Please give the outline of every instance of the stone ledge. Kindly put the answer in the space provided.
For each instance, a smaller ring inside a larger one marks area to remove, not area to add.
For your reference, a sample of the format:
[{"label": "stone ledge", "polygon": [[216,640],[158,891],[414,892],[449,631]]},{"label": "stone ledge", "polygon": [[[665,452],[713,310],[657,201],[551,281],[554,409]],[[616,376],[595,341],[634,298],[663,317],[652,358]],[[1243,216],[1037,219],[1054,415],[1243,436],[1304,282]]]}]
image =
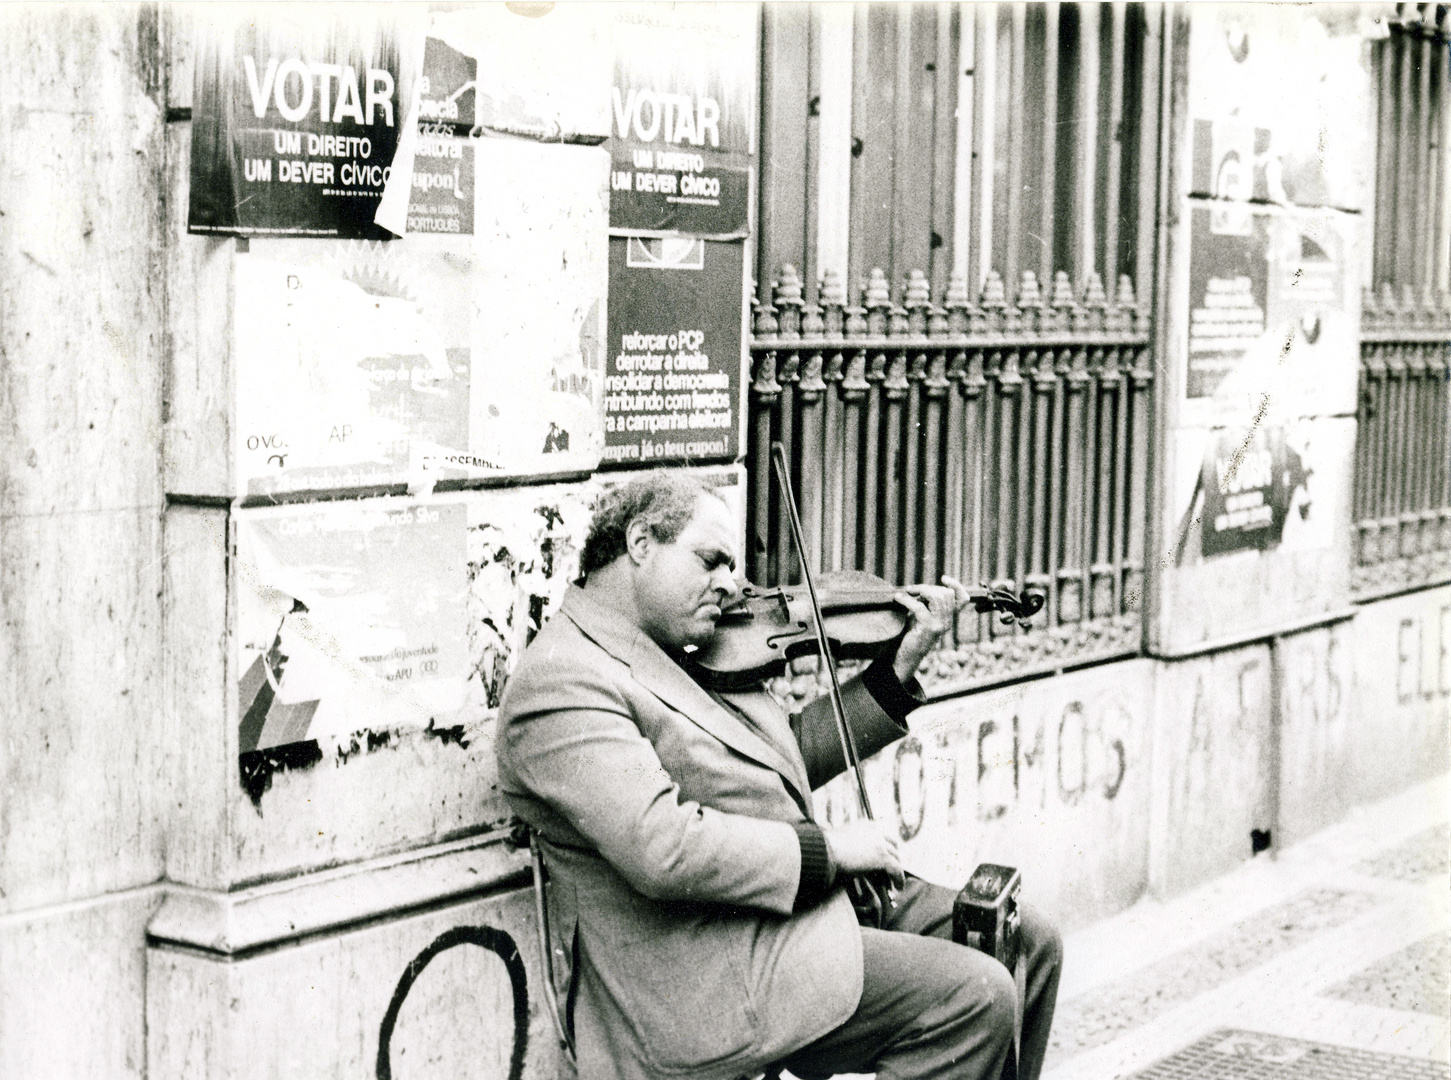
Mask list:
[{"label": "stone ledge", "polygon": [[517,881],[528,868],[528,853],[507,846],[504,833],[492,833],[227,892],[205,890],[173,883],[164,883],[165,899],[147,927],[148,944],[167,944],[202,950],[226,958],[286,944],[314,934],[354,927],[377,919],[493,891]]}]

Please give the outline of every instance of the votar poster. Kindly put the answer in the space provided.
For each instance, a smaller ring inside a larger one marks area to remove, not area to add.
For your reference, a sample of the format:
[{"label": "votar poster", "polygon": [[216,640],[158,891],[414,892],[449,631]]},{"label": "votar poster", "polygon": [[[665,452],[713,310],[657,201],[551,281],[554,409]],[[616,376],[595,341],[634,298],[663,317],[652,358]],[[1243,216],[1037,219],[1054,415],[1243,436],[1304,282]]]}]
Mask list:
[{"label": "votar poster", "polygon": [[756,44],[756,6],[729,3],[649,4],[620,5],[614,23],[615,69],[610,94],[611,205],[610,226],[613,231],[657,235],[672,232],[720,238],[746,235]]},{"label": "votar poster", "polygon": [[303,4],[297,8],[258,9],[256,18],[231,22],[201,14],[195,72],[188,228],[191,233],[381,238],[389,235],[372,222],[389,176],[417,60],[405,62],[403,42],[422,37],[401,27],[385,9],[351,9],[333,19]]}]

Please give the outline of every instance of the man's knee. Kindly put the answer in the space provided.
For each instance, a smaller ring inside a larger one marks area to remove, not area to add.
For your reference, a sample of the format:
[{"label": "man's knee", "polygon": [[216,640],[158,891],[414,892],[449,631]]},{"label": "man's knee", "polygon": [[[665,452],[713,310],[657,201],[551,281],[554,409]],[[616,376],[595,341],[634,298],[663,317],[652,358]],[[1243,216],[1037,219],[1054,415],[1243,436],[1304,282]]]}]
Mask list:
[{"label": "man's knee", "polygon": [[963,965],[961,981],[956,994],[959,1015],[971,1021],[973,1025],[1012,1034],[1016,1015],[1017,1003],[1017,989],[1012,975],[999,963],[974,955],[973,962]]},{"label": "man's knee", "polygon": [[1057,969],[1061,967],[1063,955],[1063,944],[1061,935],[1055,924],[1040,916],[1035,915],[1023,921],[1023,942],[1028,963],[1035,968]]}]

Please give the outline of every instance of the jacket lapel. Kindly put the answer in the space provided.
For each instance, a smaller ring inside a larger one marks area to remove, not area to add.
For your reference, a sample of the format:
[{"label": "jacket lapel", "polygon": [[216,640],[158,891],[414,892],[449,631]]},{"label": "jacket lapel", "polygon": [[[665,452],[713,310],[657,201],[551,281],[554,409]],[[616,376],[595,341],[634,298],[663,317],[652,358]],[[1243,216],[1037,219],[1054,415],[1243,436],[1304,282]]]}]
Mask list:
[{"label": "jacket lapel", "polygon": [[722,707],[649,637],[622,617],[592,600],[579,588],[571,586],[560,609],[588,636],[613,656],[629,665],[636,680],[659,699],[731,749],[777,772],[801,794],[799,772],[783,754]]}]

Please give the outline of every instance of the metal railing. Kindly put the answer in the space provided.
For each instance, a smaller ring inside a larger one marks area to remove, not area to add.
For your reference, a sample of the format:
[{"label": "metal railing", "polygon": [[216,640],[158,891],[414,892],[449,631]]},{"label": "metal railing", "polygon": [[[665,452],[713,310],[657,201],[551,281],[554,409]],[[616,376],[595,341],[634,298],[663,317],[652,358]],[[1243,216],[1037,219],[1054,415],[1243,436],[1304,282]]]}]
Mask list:
[{"label": "metal railing", "polygon": [[1439,293],[1451,287],[1451,179],[1446,149],[1451,143],[1451,94],[1448,90],[1447,46],[1451,41],[1451,4],[1400,4],[1388,20],[1388,36],[1372,44],[1372,67],[1376,96],[1377,161],[1373,215],[1372,280],[1377,289],[1389,281],[1398,293],[1409,285],[1418,296],[1429,289]]},{"label": "metal railing", "polygon": [[1029,269],[1045,284],[1061,269],[1081,285],[1096,271],[1111,294],[1124,273],[1143,289],[1152,278],[1163,59],[1162,3],[768,4],[763,8],[756,279],[769,283],[785,263],[799,268],[807,300],[819,303],[818,286],[828,271],[837,274],[858,303],[871,267],[880,267],[895,285],[920,268],[936,296],[957,272],[975,294],[995,268],[1010,287]]},{"label": "metal railing", "polygon": [[937,655],[924,673],[929,681],[954,688],[1139,649],[1153,381],[1149,321],[1126,274],[1109,301],[1095,272],[1079,292],[1062,271],[1045,297],[1033,271],[1023,271],[1012,303],[995,271],[975,299],[957,273],[936,303],[925,272],[912,271],[897,304],[882,270],[873,270],[861,305],[849,305],[840,278],[828,271],[815,304],[806,302],[795,267],[785,266],[769,298],[755,302],[748,440],[748,573],[760,583],[794,579],[790,542],[769,463],[769,444],[778,439],[788,450],[813,567],[864,570],[898,583],[936,580],[946,572],[966,582],[1042,589],[1049,597],[1038,629],[1025,634],[982,615],[962,620],[952,647]]},{"label": "metal railing", "polygon": [[1364,600],[1451,580],[1451,404],[1447,395],[1451,372],[1451,174],[1451,92],[1446,59],[1451,36],[1451,5],[1402,3],[1386,14],[1387,37],[1372,44],[1372,63],[1376,89],[1376,163],[1371,278],[1376,287],[1364,295],[1354,491],[1354,536],[1353,595]]},{"label": "metal railing", "polygon": [[1451,580],[1451,377],[1451,293],[1415,295],[1408,287],[1398,299],[1388,285],[1377,294],[1366,294],[1363,310],[1360,383],[1354,488],[1355,552],[1352,587],[1358,598],[1365,599]]}]

